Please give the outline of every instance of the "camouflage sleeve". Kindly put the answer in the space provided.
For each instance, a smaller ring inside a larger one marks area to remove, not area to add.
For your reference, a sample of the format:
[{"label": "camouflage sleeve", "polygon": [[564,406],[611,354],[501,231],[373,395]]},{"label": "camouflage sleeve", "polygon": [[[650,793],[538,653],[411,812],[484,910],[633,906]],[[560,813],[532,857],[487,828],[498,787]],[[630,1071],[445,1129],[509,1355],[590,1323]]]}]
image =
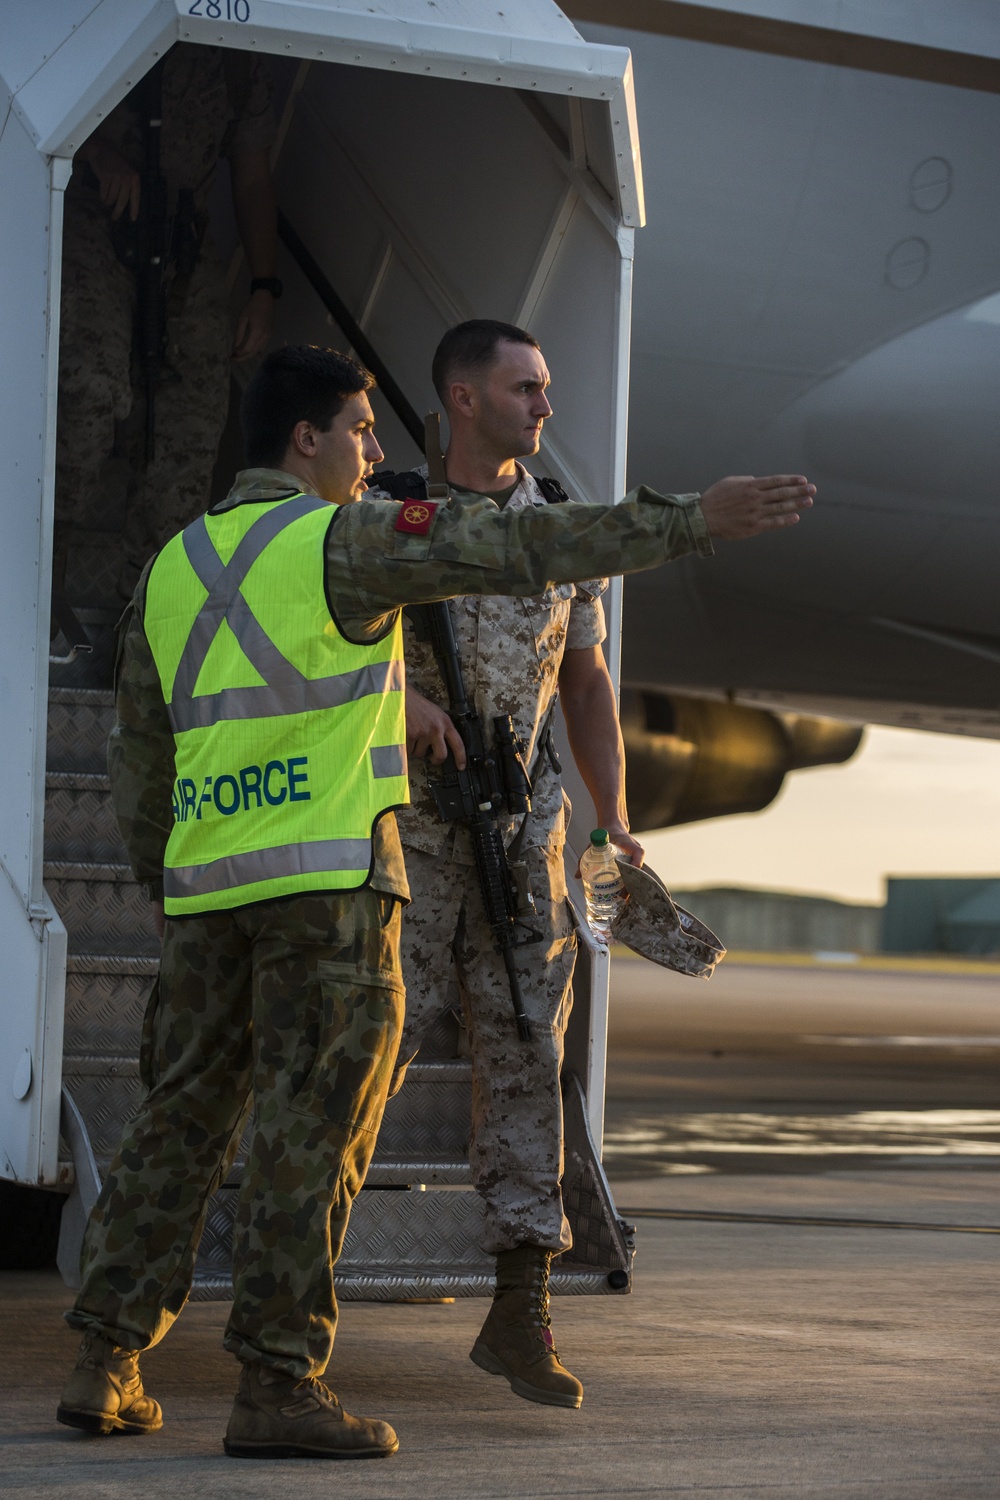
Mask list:
[{"label": "camouflage sleeve", "polygon": [[142,615],[145,575],[119,626],[115,679],[117,716],[109,739],[108,760],[113,805],[135,878],[145,886],[150,900],[163,899],[163,868],[166,845],[173,824],[172,795],[175,772],[174,741],[156,667],[144,630]]},{"label": "camouflage sleeve", "polygon": [[691,552],[709,556],[714,549],[695,494],[665,497],[641,485],[616,507],[573,503],[502,511],[491,501],[438,507],[424,532],[397,529],[402,510],[396,501],[367,498],[339,509],[327,539],[327,578],[330,597],[336,601],[338,621],[351,633],[391,607],[464,595],[500,594],[531,597],[553,584],[592,579],[603,573],[617,574],[648,569]]},{"label": "camouflage sleeve", "polygon": [[566,650],[587,649],[600,644],[606,639],[607,631],[603,604],[600,597],[593,597],[579,593],[571,602],[566,637]]}]

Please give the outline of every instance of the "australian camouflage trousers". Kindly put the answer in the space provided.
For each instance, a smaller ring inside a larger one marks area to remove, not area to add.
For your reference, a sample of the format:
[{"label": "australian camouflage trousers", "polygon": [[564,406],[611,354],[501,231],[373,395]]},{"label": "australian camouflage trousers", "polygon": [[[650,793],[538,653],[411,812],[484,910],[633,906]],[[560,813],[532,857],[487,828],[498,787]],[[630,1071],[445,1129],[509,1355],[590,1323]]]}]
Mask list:
[{"label": "australian camouflage trousers", "polygon": [[352,1203],[370,1163],[397,1050],[404,1007],[399,961],[400,902],[367,889],[296,897],[166,923],[160,969],[145,1016],[140,1067],[145,1095],[124,1136],[88,1225],[81,1260],[82,1287],[67,1319],[75,1328],[101,1330],[125,1348],[146,1349],[163,1336],[186,1302],[210,1196],[232,1170],[249,1117],[248,1152],[239,1187],[233,1249],[234,1298],[224,1346],[244,1361],[265,1363],[299,1378],[322,1374],[330,1355],[338,1315],[332,1271],[342,1247]]}]

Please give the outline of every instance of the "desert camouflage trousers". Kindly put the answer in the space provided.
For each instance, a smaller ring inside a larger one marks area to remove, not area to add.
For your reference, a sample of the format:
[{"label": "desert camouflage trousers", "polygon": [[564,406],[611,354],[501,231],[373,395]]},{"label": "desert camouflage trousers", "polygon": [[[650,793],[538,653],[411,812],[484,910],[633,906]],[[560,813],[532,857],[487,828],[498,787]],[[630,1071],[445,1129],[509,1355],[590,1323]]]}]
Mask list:
[{"label": "desert camouflage trousers", "polygon": [[403,916],[402,965],[407,994],[405,1020],[399,1054],[400,1067],[412,1060],[429,1025],[447,1008],[460,1004],[471,1049],[473,1084],[470,1161],[474,1183],[485,1207],[484,1250],[492,1254],[527,1242],[559,1252],[568,1249],[573,1241],[562,1204],[563,1122],[560,1077],[565,1032],[571,1007],[576,940],[567,901],[561,840],[553,839],[547,847],[524,849],[543,941],[516,950],[516,967],[533,1035],[529,1043],[518,1038],[505,968],[488,925],[474,869],[468,865],[406,848],[405,858],[413,899]]},{"label": "desert camouflage trousers", "polygon": [[161,1339],[186,1302],[210,1195],[232,1168],[251,1106],[248,1159],[240,1183],[233,1249],[234,1298],[224,1342],[242,1361],[267,1363],[299,1378],[322,1374],[331,1352],[337,1317],[333,1269],[341,1250],[352,1203],[370,1163],[397,1049],[404,1000],[398,960],[400,904],[395,898],[367,890],[290,898],[196,918],[167,921],[160,970],[144,1020],[140,1069],[146,1093],[124,1136],[88,1225],[81,1259],[82,1287],[67,1319],[76,1329],[99,1328],[125,1348],[144,1349]]}]

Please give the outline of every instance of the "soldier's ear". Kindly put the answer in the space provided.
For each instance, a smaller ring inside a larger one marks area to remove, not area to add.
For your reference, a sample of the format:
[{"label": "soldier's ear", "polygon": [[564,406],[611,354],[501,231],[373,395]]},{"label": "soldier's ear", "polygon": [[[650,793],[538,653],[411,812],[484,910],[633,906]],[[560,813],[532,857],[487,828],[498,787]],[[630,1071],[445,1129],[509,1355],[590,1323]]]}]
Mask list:
[{"label": "soldier's ear", "polygon": [[316,453],[316,437],[314,425],[305,419],[295,424],[290,436],[290,445],[296,453],[308,458],[314,457]]},{"label": "soldier's ear", "polygon": [[450,422],[458,420],[475,418],[478,408],[475,386],[463,381],[455,381],[447,389],[446,411]]}]

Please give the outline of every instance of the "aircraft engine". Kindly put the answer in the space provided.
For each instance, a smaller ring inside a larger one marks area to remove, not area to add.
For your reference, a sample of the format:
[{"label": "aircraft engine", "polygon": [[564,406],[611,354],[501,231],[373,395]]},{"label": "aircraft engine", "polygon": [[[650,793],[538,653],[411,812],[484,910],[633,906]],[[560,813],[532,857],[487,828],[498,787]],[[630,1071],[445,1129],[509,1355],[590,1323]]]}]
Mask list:
[{"label": "aircraft engine", "polygon": [[848,761],[859,748],[865,728],[838,720],[771,711],[729,702],[624,686],[621,695],[621,723],[626,750],[628,806],[633,831],[644,832],[694,821],[761,810],[775,799],[789,771]]}]

